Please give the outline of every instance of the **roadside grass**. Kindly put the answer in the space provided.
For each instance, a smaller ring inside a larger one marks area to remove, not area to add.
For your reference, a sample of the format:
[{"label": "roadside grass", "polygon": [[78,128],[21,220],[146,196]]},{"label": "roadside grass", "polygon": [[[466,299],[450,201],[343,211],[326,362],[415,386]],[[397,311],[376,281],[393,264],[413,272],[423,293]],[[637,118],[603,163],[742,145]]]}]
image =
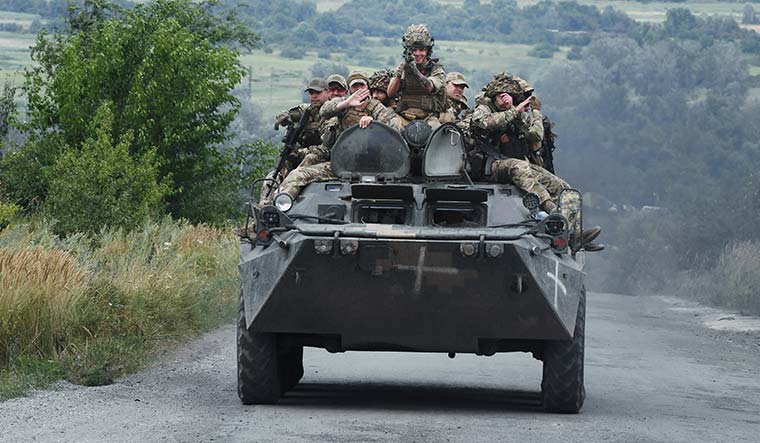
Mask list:
[{"label": "roadside grass", "polygon": [[156,350],[183,340],[214,327],[233,316],[238,284],[237,270],[238,250],[237,239],[228,231],[164,219],[158,222],[150,222],[133,231],[107,230],[94,237],[76,235],[63,239],[52,234],[52,224],[38,221],[13,224],[0,233],[0,400],[22,395],[30,389],[45,386],[59,378],[86,385],[108,384],[117,377],[135,371],[145,364]]},{"label": "roadside grass", "polygon": [[743,241],[727,246],[723,251],[717,263],[713,268],[706,271],[691,271],[683,273],[680,277],[679,295],[697,300],[704,303],[736,310],[745,315],[760,315],[760,275],[758,271],[760,267],[760,243],[749,241]]}]

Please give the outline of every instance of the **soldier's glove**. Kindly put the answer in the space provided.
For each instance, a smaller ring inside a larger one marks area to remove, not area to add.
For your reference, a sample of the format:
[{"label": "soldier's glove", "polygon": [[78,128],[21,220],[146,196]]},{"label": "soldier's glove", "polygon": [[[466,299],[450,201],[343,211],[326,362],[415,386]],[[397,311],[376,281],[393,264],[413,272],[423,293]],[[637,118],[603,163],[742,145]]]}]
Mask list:
[{"label": "soldier's glove", "polygon": [[293,124],[294,123],[290,120],[290,116],[288,111],[284,111],[276,116],[275,120],[274,129],[278,131],[280,126],[289,126]]},{"label": "soldier's glove", "polygon": [[301,149],[293,150],[289,151],[287,155],[287,162],[291,165],[292,169],[298,166],[303,158],[308,152],[307,152],[306,148],[299,148]]},{"label": "soldier's glove", "polygon": [[432,91],[433,87],[431,80],[421,72],[415,63],[411,61],[408,65],[412,73],[416,75],[421,85],[429,91]]},{"label": "soldier's glove", "polygon": [[402,74],[405,69],[407,65],[407,62],[404,62],[400,64],[395,71],[394,74],[395,77],[400,78],[402,77]]}]

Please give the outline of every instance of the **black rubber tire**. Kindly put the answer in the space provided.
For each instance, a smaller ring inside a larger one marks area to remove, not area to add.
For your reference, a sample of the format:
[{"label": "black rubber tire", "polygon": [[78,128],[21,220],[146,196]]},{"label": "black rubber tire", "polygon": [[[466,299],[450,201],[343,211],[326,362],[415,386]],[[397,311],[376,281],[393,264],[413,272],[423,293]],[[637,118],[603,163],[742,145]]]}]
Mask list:
[{"label": "black rubber tire", "polygon": [[584,373],[585,321],[585,313],[586,291],[582,287],[578,308],[573,341],[557,341],[549,342],[545,347],[543,356],[542,403],[544,410],[548,412],[574,414],[579,412],[583,405],[585,398]]},{"label": "black rubber tire", "polygon": [[303,362],[303,346],[295,346],[285,349],[279,348],[280,357],[279,364],[281,372],[280,376],[282,384],[282,392],[284,393],[290,390],[298,384],[302,378],[304,373]]},{"label": "black rubber tire", "polygon": [[242,288],[239,294],[237,325],[237,358],[238,394],[241,401],[244,405],[257,404],[272,404],[277,402],[282,395],[281,373],[279,366],[276,335],[271,333],[257,333],[249,331],[246,325]]}]

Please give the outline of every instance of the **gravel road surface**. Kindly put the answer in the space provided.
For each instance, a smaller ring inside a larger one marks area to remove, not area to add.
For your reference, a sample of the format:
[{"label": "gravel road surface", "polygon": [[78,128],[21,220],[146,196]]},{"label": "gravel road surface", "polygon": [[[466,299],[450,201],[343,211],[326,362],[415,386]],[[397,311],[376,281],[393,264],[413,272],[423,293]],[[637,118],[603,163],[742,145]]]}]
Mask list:
[{"label": "gravel road surface", "polygon": [[[587,301],[586,384],[588,395],[583,410],[577,416],[541,413],[539,402],[541,363],[527,354],[498,354],[493,357],[459,355],[453,360],[438,354],[358,353],[330,354],[322,350],[306,348],[304,359],[306,373],[301,383],[276,406],[241,406],[236,393],[234,325],[224,327],[166,355],[153,367],[109,386],[89,388],[59,382],[54,391],[38,391],[27,397],[0,403],[0,442],[15,442],[465,442],[751,442],[760,442],[760,333],[745,324],[752,321],[666,297],[638,297],[591,293]],[[741,321],[741,328],[731,328],[732,323]]]}]

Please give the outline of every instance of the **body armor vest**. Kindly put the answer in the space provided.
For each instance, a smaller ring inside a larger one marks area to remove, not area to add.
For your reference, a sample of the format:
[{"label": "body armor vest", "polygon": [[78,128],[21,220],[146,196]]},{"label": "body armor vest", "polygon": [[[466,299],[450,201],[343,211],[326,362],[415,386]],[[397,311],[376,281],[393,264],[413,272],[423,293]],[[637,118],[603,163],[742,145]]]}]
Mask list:
[{"label": "body armor vest", "polygon": [[344,114],[341,120],[341,129],[344,130],[356,124],[358,124],[360,119],[365,116],[371,116],[375,108],[379,102],[374,99],[370,99],[369,102],[365,108],[361,110],[354,108],[349,108]]},{"label": "body armor vest", "polygon": [[310,106],[304,111],[310,114],[308,121],[302,133],[301,132],[300,143],[301,147],[307,147],[321,144],[320,127],[322,120],[319,116],[319,111],[320,107],[314,106]]},{"label": "body armor vest", "polygon": [[[427,113],[439,113],[445,111],[446,99],[445,87],[431,94],[420,82],[415,74],[406,70],[404,77],[399,102],[396,108],[397,112],[402,112],[408,109],[415,108],[419,109]],[[419,71],[424,75],[429,77],[436,61],[431,60]]]},{"label": "body armor vest", "polygon": [[496,147],[505,157],[509,158],[526,159],[530,151],[524,134],[516,129],[511,123],[505,131],[488,134],[485,141],[492,146]]}]

